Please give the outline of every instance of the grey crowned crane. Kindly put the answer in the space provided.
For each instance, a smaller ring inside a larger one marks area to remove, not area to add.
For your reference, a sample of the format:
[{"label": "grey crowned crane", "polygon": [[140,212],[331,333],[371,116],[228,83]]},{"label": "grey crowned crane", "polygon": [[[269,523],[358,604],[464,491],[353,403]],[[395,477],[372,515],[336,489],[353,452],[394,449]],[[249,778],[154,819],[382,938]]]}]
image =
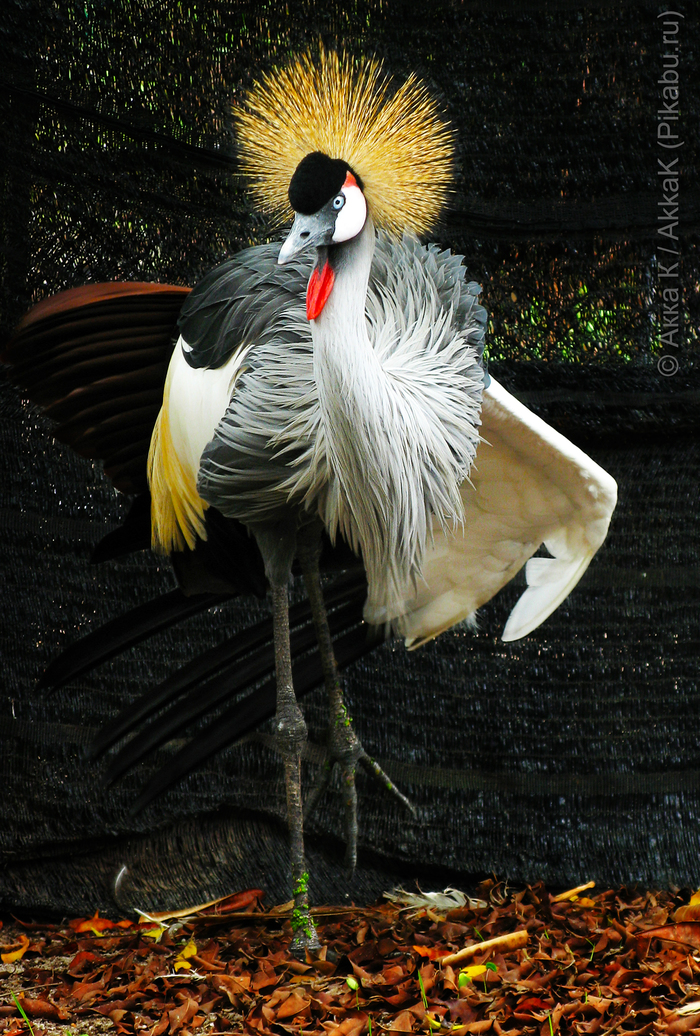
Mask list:
[{"label": "grey crowned crane", "polygon": [[[150,546],[171,557],[181,583],[189,593],[269,589],[273,619],[276,727],[285,766],[297,951],[315,943],[305,879],[300,761],[307,730],[294,691],[293,656],[307,645],[290,641],[288,586],[294,565],[303,573],[321,664],[304,678],[305,688],[322,676],[330,699],[329,756],[340,767],[346,795],[348,862],[354,864],[357,838],[355,772],[361,761],[389,788],[389,781],[363,750],[344,708],[333,641],[344,621],[358,623],[358,604],[338,623],[326,614],[319,573],[331,563],[351,570],[333,600],[358,600],[357,570],[366,578],[365,622],[383,634],[392,629],[414,648],[475,613],[525,565],[528,585],[509,618],[502,638],[512,641],[531,632],[561,603],[578,581],[605,537],[617,494],[613,478],[485,375],[481,359],[487,314],[478,303],[479,287],[465,280],[461,257],[418,243],[439,217],[449,186],[454,141],[426,89],[412,77],[392,94],[379,64],[320,51],[260,80],[237,117],[242,165],[259,208],[277,219],[295,213],[286,242],[246,249],[210,273],[192,292],[160,285],[112,285],[78,289],[40,304],[25,320],[5,353],[19,382],[59,421],[58,434],[86,454],[101,457],[119,489],[140,490],[144,447],[124,413],[136,414],[149,434]],[[166,371],[161,363],[176,310],[178,337]],[[552,556],[532,558],[543,542]],[[324,788],[321,781],[310,796],[313,806]],[[356,656],[342,648],[341,665]],[[363,634],[361,652],[375,643]],[[111,740],[130,727],[128,717]]]}]

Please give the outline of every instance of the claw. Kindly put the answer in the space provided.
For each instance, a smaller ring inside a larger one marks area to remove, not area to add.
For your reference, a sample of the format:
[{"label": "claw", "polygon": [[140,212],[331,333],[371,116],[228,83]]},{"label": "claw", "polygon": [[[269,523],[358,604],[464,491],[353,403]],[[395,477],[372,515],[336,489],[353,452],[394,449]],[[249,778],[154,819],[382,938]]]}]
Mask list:
[{"label": "claw", "polygon": [[358,767],[361,763],[384,789],[397,798],[407,808],[414,813],[411,803],[394,785],[378,764],[365,751],[353,728],[351,720],[343,700],[343,693],[333,650],[333,645],[322,593],[318,565],[320,539],[318,526],[312,523],[299,530],[298,554],[310,604],[319,647],[330,710],[330,721],[326,760],[304,807],[305,821],[315,809],[328,785],[334,765],[338,766],[344,791],[346,852],[345,863],[351,873],[356,867],[358,829],[355,775]]},{"label": "claw", "polygon": [[355,777],[360,764],[376,782],[415,816],[415,810],[409,799],[398,789],[376,761],[366,752],[354,731],[349,717],[343,704],[343,722],[332,724],[328,740],[327,757],[322,766],[316,782],[309,795],[304,806],[304,821],[313,814],[329,784],[334,767],[339,767],[341,783],[344,789],[344,822],[346,849],[344,865],[351,874],[354,870],[357,862],[358,817],[357,795]]},{"label": "claw", "polygon": [[385,790],[398,799],[401,804],[414,816],[416,816],[416,811],[409,799],[396,787],[388,776],[374,759],[372,759],[363,749],[360,760],[370,774],[372,774]]}]

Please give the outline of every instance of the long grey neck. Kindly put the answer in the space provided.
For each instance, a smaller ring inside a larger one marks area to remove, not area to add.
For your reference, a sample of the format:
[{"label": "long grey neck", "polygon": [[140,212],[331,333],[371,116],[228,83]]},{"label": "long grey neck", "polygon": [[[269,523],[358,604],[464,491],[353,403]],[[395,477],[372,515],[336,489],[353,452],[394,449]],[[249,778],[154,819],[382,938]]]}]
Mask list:
[{"label": "long grey neck", "polygon": [[335,278],[334,286],[321,314],[312,325],[312,332],[315,354],[319,359],[347,363],[357,359],[358,346],[364,354],[367,348],[372,351],[367,331],[365,312],[368,284],[375,247],[375,228],[369,216],[363,230],[352,240],[336,248],[332,261],[334,266]]},{"label": "long grey neck", "polygon": [[311,322],[314,379],[318,396],[315,485],[325,487],[318,497],[320,513],[332,537],[338,530],[364,561],[369,587],[365,618],[379,624],[404,614],[403,604],[414,596],[435,520],[446,529],[460,523],[464,513],[460,490],[474,456],[478,440],[480,373],[471,343],[439,301],[433,273],[424,268],[424,253],[396,244],[386,252],[398,267],[383,266],[384,287],[372,288],[371,327],[367,318],[367,291],[375,244],[374,229],[370,221],[356,239],[338,247],[331,258],[335,272],[335,282],[319,318]]},{"label": "long grey neck", "polygon": [[331,294],[319,318],[312,322],[314,369],[331,477],[330,514],[326,516],[330,529],[338,527],[354,549],[362,554],[369,581],[368,611],[380,622],[392,616],[385,614],[385,606],[410,594],[414,579],[418,575],[429,532],[430,517],[416,464],[399,460],[408,451],[418,454],[421,444],[414,443],[415,433],[397,395],[396,381],[385,371],[370,341],[365,313],[368,283],[375,243],[375,230],[369,219],[362,232],[334,256],[336,278]]}]

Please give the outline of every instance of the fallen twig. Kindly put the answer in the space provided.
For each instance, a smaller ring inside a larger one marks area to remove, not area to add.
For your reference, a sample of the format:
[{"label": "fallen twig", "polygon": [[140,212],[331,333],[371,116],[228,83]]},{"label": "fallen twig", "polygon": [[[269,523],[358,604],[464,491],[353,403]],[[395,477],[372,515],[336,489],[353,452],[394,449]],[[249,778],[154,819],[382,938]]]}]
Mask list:
[{"label": "fallen twig", "polygon": [[595,881],[590,881],[587,883],[576,887],[552,897],[552,902],[556,903],[568,901],[576,897],[579,893],[595,887]]},{"label": "fallen twig", "polygon": [[458,963],[484,951],[488,952],[496,948],[503,950],[518,948],[524,946],[528,942],[529,936],[527,930],[523,929],[514,932],[499,936],[467,946],[456,953],[448,955],[439,959],[439,963],[444,965]]}]

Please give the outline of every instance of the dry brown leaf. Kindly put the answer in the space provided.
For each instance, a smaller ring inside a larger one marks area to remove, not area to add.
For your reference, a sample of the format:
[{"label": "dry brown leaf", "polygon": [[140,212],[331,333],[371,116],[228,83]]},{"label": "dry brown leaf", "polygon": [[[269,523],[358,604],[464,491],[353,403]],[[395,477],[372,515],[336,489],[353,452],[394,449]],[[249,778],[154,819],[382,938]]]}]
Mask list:
[{"label": "dry brown leaf", "polygon": [[668,942],[678,943],[696,949],[700,949],[700,921],[661,925],[657,927],[636,932],[637,943],[643,943],[647,940],[659,939]]},{"label": "dry brown leaf", "polygon": [[344,1019],[340,1025],[327,1031],[327,1036],[359,1036],[365,1027],[367,1020],[367,1015],[358,1015]]},{"label": "dry brown leaf", "polygon": [[674,920],[678,922],[685,921],[700,920],[700,889],[691,896],[690,901],[685,905],[678,908],[673,915]]},{"label": "dry brown leaf", "polygon": [[30,945],[30,939],[22,933],[17,942],[8,944],[3,947],[4,951],[0,955],[0,960],[4,963],[11,963],[21,959],[24,955]]},{"label": "dry brown leaf", "polygon": [[412,1032],[414,1027],[414,1018],[410,1011],[405,1010],[396,1015],[387,1028],[393,1031],[404,1032]]},{"label": "dry brown leaf", "polygon": [[281,1005],[277,1013],[277,1018],[280,1019],[292,1018],[309,1008],[310,1004],[310,998],[301,996],[298,992],[294,991],[287,997]]}]

